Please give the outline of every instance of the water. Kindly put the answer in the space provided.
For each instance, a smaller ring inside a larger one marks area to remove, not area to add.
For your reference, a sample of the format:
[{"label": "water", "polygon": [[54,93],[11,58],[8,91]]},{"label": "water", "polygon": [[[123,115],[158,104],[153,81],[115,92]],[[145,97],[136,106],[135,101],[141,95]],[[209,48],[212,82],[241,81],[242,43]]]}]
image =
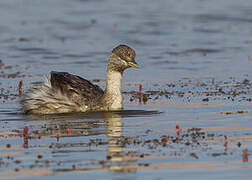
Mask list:
[{"label": "water", "polygon": [[[71,0],[36,0],[1,0],[0,5],[0,58],[2,62],[0,76],[1,81],[0,118],[0,163],[1,179],[66,179],[72,176],[78,179],[88,178],[105,179],[166,179],[170,178],[189,179],[199,179],[202,175],[207,179],[249,179],[251,175],[251,102],[252,86],[251,82],[252,44],[252,2],[245,0],[238,1],[168,0],[136,2],[131,0],[123,2],[112,0],[103,1]],[[124,73],[123,86],[125,111],[110,113],[99,113],[44,116],[25,116],[21,113],[17,88],[19,81],[23,80],[25,91],[36,83],[41,82],[44,76],[53,70],[70,72],[92,80],[103,88],[105,84],[105,68],[110,51],[119,44],[126,44],[136,49],[136,60],[142,68],[129,70]],[[143,97],[139,103],[138,93],[139,84],[143,85]],[[22,135],[25,126],[28,126],[30,138],[26,139]]]}]

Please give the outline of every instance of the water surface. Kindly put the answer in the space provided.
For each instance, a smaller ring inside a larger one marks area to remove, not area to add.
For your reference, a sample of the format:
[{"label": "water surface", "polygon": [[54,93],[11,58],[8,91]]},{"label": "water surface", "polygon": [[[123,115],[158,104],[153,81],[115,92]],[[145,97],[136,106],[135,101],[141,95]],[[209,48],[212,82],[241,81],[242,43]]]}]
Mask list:
[{"label": "water surface", "polygon": [[[252,85],[251,81],[252,45],[252,4],[250,0],[209,1],[201,0],[168,0],[138,2],[130,0],[123,2],[112,0],[103,1],[71,0],[38,1],[24,0],[2,0],[0,4],[0,34],[0,81],[0,165],[1,179],[68,179],[73,176],[77,179],[89,178],[104,179],[166,179],[170,178],[189,179],[198,179],[203,176],[207,179],[251,179],[251,144],[252,140],[251,107]],[[43,77],[51,71],[68,71],[88,79],[104,88],[107,59],[111,50],[119,44],[127,44],[136,50],[136,60],[142,67],[138,70],[128,70],[124,73],[123,88],[125,110],[121,112],[106,112],[82,114],[71,114],[44,116],[26,116],[22,114],[19,102],[18,82],[23,79],[24,91],[43,80]],[[144,87],[139,99],[139,91],[140,83]],[[28,127],[28,135],[23,133]]]}]

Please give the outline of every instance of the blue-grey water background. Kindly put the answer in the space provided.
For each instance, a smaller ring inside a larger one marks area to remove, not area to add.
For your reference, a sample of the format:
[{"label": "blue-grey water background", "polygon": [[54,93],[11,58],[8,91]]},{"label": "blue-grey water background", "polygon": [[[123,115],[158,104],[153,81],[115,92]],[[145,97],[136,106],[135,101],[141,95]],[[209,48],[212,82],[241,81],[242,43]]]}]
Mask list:
[{"label": "blue-grey water background", "polygon": [[[70,72],[91,80],[96,80],[97,84],[104,88],[107,61],[111,50],[119,44],[127,44],[136,50],[136,60],[141,67],[139,70],[131,69],[124,72],[123,87],[123,92],[138,91],[139,84],[143,84],[143,91],[153,90],[158,91],[171,91],[166,85],[172,83],[189,82],[188,89],[179,88],[174,91],[182,91],[189,96],[196,87],[200,92],[202,81],[212,87],[236,88],[237,82],[251,82],[252,50],[252,0],[227,0],[223,1],[215,0],[161,0],[155,1],[147,0],[143,1],[89,0],[0,0],[0,58],[8,68],[2,69],[0,81],[2,92],[17,93],[17,85],[19,81],[23,80],[25,92],[35,82],[42,81],[44,76],[53,70]],[[56,126],[72,126],[78,129],[78,122],[87,123],[84,128],[94,133],[88,136],[64,137],[59,142],[63,144],[62,151],[46,147],[53,143],[57,143],[55,138],[46,137],[36,141],[31,140],[29,149],[10,149],[2,148],[1,162],[5,162],[0,167],[3,174],[2,178],[10,179],[21,178],[35,179],[34,174],[8,172],[8,170],[23,169],[45,169],[49,171],[49,175],[37,175],[36,179],[66,179],[73,176],[79,179],[87,178],[108,179],[166,179],[170,178],[187,179],[194,179],[203,176],[207,179],[249,179],[251,175],[251,161],[246,163],[242,162],[237,164],[228,162],[242,160],[242,150],[247,148],[251,155],[251,140],[244,140],[242,148],[235,146],[238,142],[234,141],[227,153],[216,157],[212,154],[223,150],[223,142],[219,142],[210,147],[210,153],[205,149],[191,149],[187,151],[181,144],[164,150],[152,150],[133,146],[125,147],[124,151],[130,152],[130,148],[137,155],[145,154],[151,156],[127,164],[158,164],[185,162],[191,163],[198,162],[227,162],[220,165],[209,165],[205,168],[194,164],[186,166],[138,168],[133,172],[113,172],[113,170],[95,170],[85,171],[84,168],[103,167],[98,163],[107,156],[109,145],[89,149],[82,146],[64,147],[69,143],[85,143],[93,139],[100,138],[105,141],[110,137],[106,129],[103,116],[81,116],[68,121],[38,120],[20,114],[20,105],[18,96],[15,100],[1,98],[0,111],[0,132],[21,132],[26,125],[30,127],[30,131],[36,129],[41,130],[41,125]],[[169,99],[161,98],[160,103],[152,102],[139,105],[138,100],[130,101],[130,93],[125,93],[125,110],[142,110],[159,112],[147,116],[145,112],[124,112],[115,118],[119,122],[115,127],[119,128],[120,136],[125,136],[149,139],[154,138],[160,138],[164,135],[171,134],[177,123],[184,129],[195,127],[203,127],[211,129],[221,139],[224,133],[230,137],[251,137],[251,103],[242,101],[244,95],[246,99],[251,97],[251,87],[247,86],[239,91],[247,91],[239,99],[232,101],[225,97],[218,97],[207,103],[201,101],[206,96],[201,94],[191,100],[192,104],[179,96],[171,94]],[[48,167],[43,164],[30,167],[37,158],[36,153],[43,154],[45,160],[47,155],[52,165]],[[0,140],[1,148],[9,143],[13,146],[23,144],[23,140],[19,138]],[[75,162],[77,167],[83,170],[70,172],[56,172],[60,165],[64,169],[71,169]],[[10,151],[17,153],[12,162],[3,154]],[[246,109],[247,113],[241,113],[227,116],[220,112],[232,112]],[[20,159],[22,164],[14,163],[14,159]],[[198,154],[196,159],[192,157],[192,153]],[[151,157],[165,155],[161,158]],[[17,76],[11,78],[12,73]],[[224,128],[223,132],[217,128]],[[174,155],[173,150],[179,153]],[[212,142],[206,142],[210,146]],[[35,146],[39,144],[44,147]]]}]

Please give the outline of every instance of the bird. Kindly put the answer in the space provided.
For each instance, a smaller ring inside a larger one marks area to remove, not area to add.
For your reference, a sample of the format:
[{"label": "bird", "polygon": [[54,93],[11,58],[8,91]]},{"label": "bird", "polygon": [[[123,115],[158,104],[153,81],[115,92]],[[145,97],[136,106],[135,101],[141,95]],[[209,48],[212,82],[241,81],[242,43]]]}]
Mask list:
[{"label": "bird", "polygon": [[93,84],[89,81],[79,76],[71,74],[67,72],[60,72],[52,71],[42,84],[36,87],[33,87],[26,92],[21,99],[22,109],[25,114],[49,114],[68,113],[83,112],[106,111],[118,111],[123,109],[123,99],[121,91],[121,80],[125,69],[132,68],[140,68],[135,59],[136,54],[134,49],[126,45],[119,45],[111,51],[107,66],[106,81],[106,85],[105,90],[101,89],[98,85]]}]

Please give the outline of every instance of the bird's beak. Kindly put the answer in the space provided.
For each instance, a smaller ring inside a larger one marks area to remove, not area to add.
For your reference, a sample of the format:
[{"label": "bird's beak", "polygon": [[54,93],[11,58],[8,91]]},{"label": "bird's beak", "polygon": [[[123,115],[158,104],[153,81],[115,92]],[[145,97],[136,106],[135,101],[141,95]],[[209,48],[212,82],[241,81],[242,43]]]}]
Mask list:
[{"label": "bird's beak", "polygon": [[139,66],[135,61],[132,61],[128,62],[129,67],[139,68]]}]

